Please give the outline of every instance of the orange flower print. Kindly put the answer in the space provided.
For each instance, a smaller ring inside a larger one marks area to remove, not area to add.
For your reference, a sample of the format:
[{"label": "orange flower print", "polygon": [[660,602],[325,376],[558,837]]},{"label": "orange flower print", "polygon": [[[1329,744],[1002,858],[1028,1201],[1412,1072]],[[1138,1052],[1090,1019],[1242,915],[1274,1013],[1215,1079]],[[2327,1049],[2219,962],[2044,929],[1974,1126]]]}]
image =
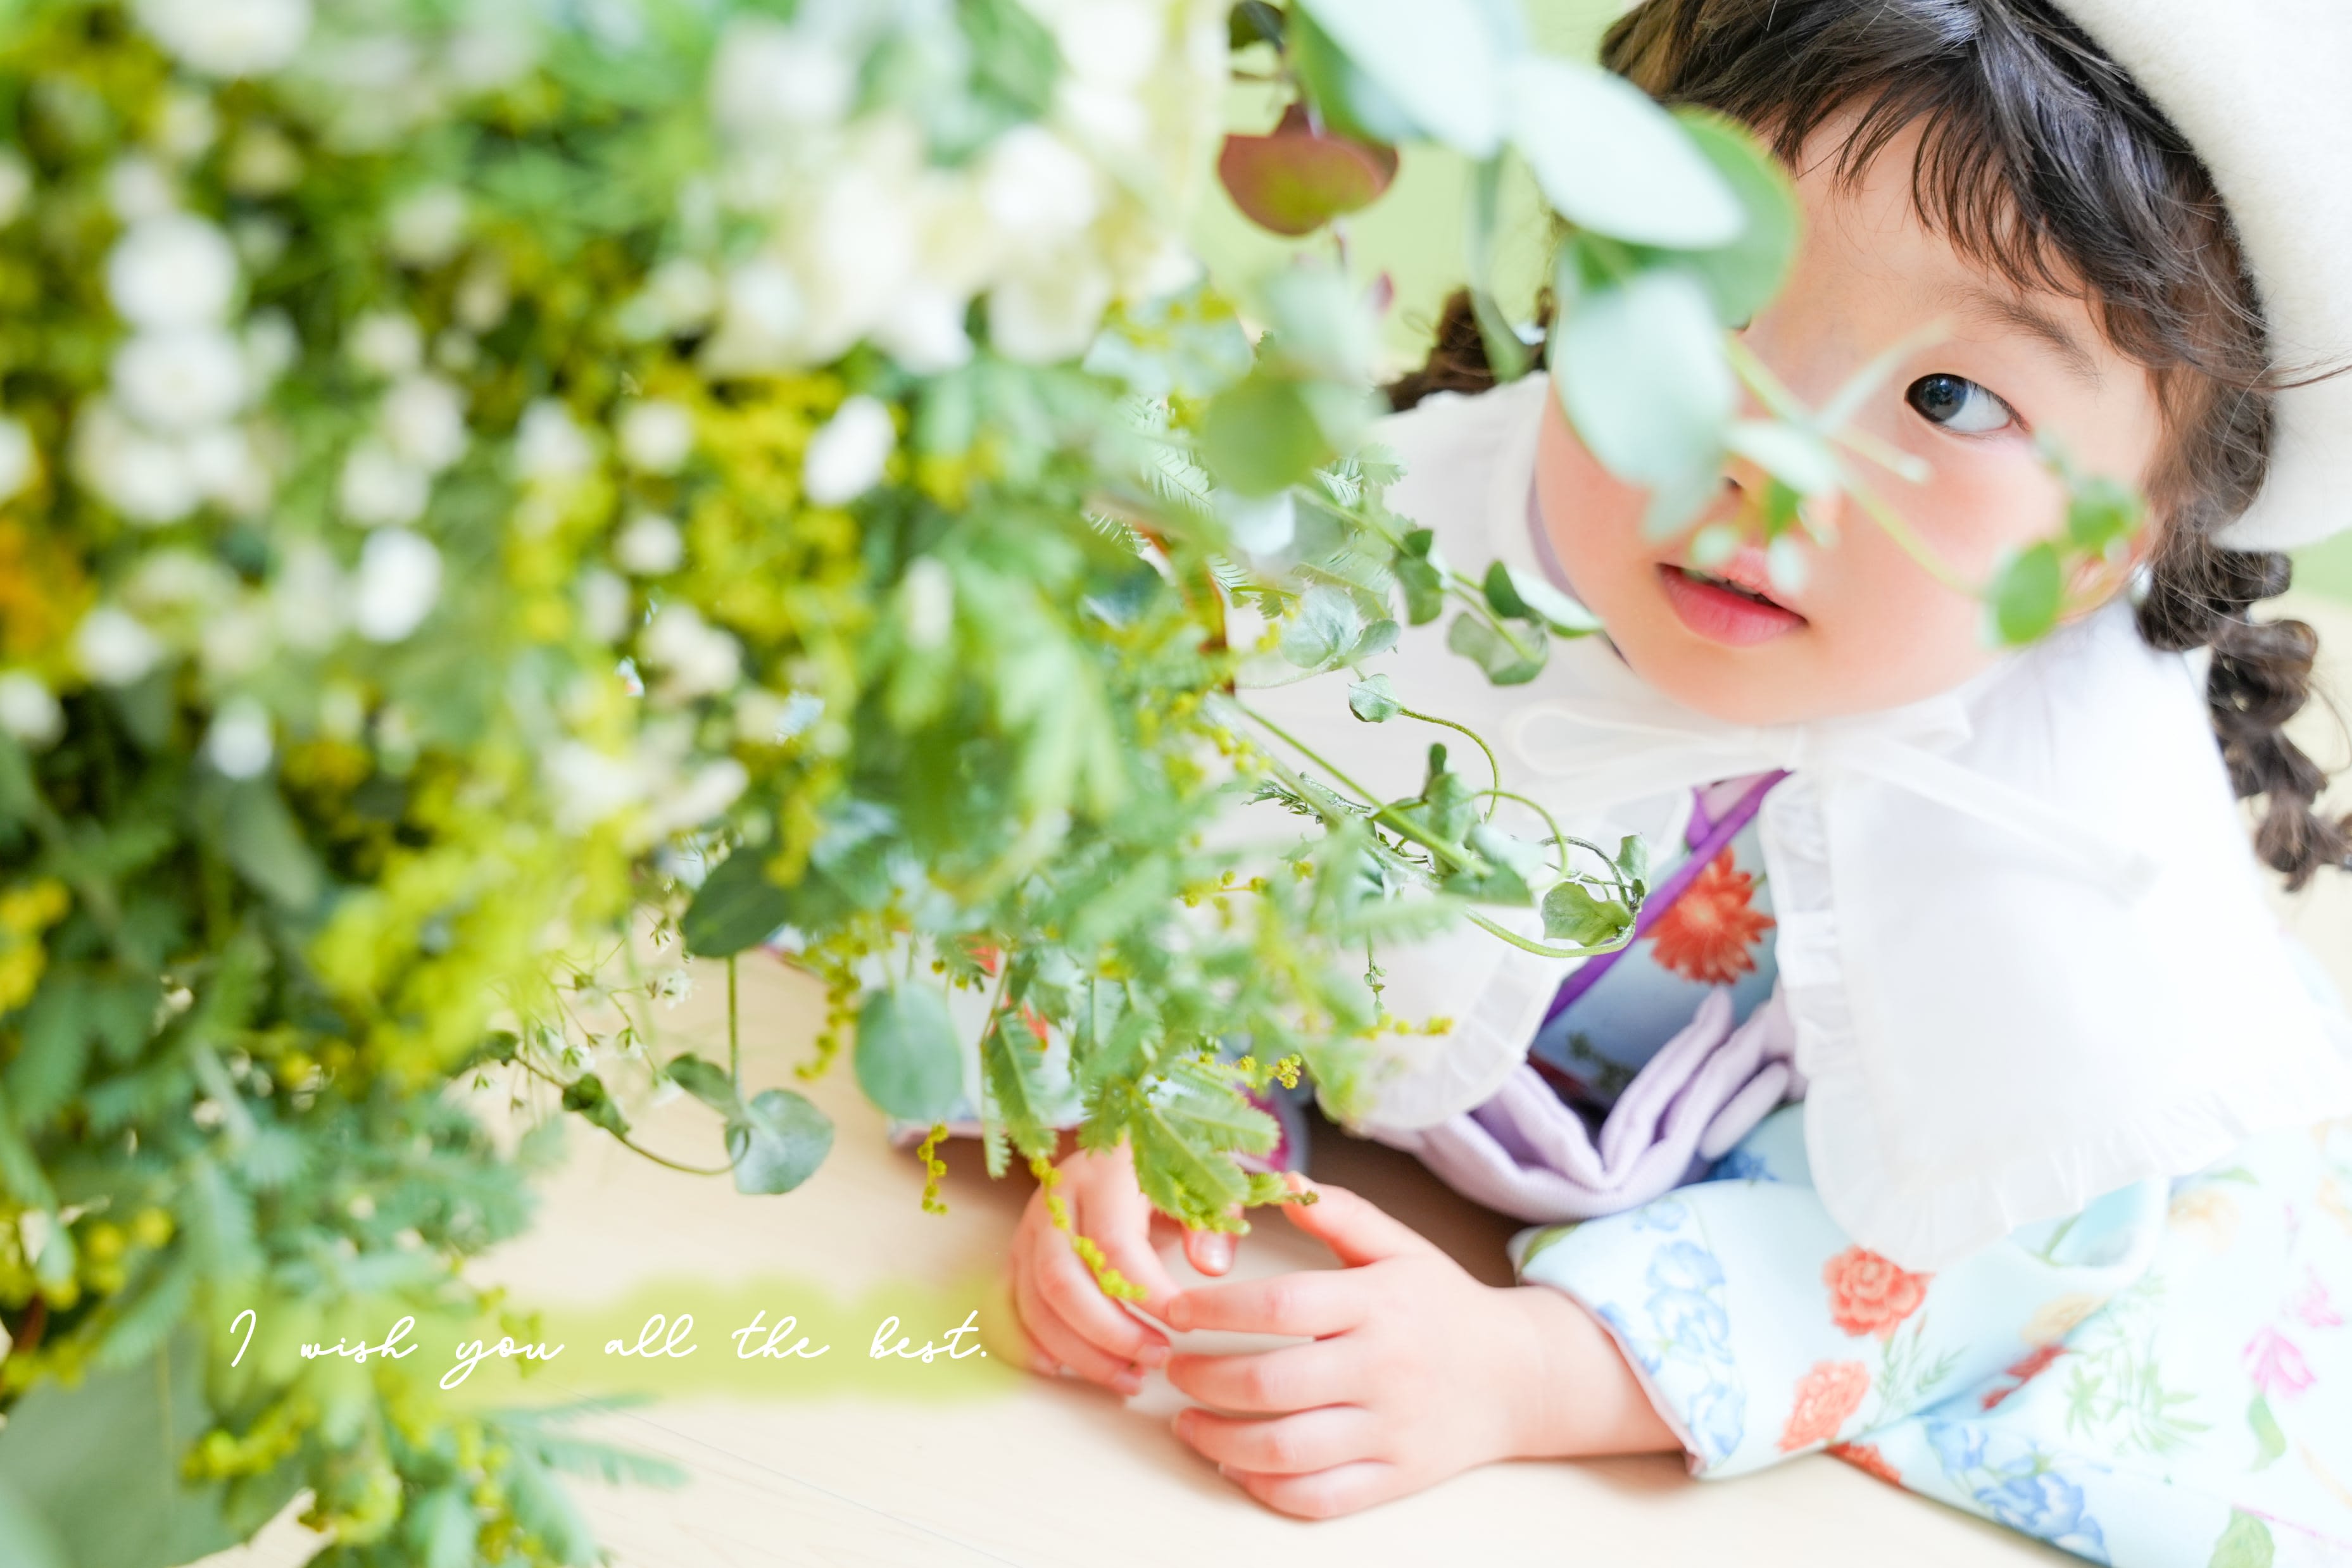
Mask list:
[{"label": "orange flower print", "polygon": [[1735,868],[1733,849],[1727,845],[1663,914],[1650,930],[1654,958],[1661,966],[1693,981],[1711,985],[1730,984],[1757,967],[1749,949],[1775,923],[1773,917],[1752,908],[1753,876]]},{"label": "orange flower print", "polygon": [[1831,1318],[1848,1335],[1874,1334],[1882,1340],[1890,1338],[1897,1325],[1921,1306],[1931,1274],[1907,1272],[1879,1255],[1855,1246],[1830,1260],[1822,1274],[1831,1294]]},{"label": "orange flower print", "polygon": [[1870,1386],[1870,1374],[1863,1362],[1817,1362],[1797,1385],[1792,1411],[1776,1446],[1784,1453],[1792,1453],[1834,1438],[1846,1420],[1859,1408]]},{"label": "orange flower print", "polygon": [[1890,1485],[1899,1487],[1903,1485],[1900,1474],[1874,1444],[1832,1444],[1826,1451],[1832,1456]]},{"label": "orange flower print", "polygon": [[2006,1386],[1991,1390],[1981,1396],[1982,1408],[1989,1411],[1995,1408],[2007,1398],[2023,1387],[2066,1352],[2063,1343],[2053,1343],[2042,1345],[2007,1369],[2003,1375],[2015,1380]]}]

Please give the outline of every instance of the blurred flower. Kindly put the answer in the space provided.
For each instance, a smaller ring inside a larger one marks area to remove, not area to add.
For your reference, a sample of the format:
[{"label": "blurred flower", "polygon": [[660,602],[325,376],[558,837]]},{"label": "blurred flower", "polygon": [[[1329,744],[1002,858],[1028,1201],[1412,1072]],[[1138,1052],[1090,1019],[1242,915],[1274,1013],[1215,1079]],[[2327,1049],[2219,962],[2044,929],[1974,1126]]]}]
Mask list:
[{"label": "blurred flower", "polygon": [[219,772],[233,779],[256,778],[268,767],[275,751],[270,722],[267,712],[253,699],[240,697],[222,706],[207,732],[204,745],[205,757]]},{"label": "blurred flower", "polygon": [[834,44],[801,29],[764,19],[748,18],[731,22],[718,44],[711,94],[714,115],[727,131],[740,134],[838,124],[848,112],[855,99],[857,64]]},{"label": "blurred flower", "polygon": [[420,368],[423,348],[421,331],[411,318],[396,312],[374,311],[361,316],[352,325],[346,346],[352,361],[363,369],[388,378],[404,375]]},{"label": "blurred flower", "polygon": [[874,339],[905,371],[917,375],[937,375],[959,367],[970,359],[974,348],[963,324],[967,302],[936,287],[919,285],[904,292],[892,310],[875,329]]},{"label": "blurred flower", "polygon": [[37,471],[37,455],[28,432],[19,421],[0,415],[0,501],[20,494],[30,483]]},{"label": "blurred flower", "polygon": [[225,424],[197,432],[182,441],[181,455],[187,475],[201,494],[231,513],[248,517],[267,507],[271,493],[271,477],[257,456],[247,431],[236,425]]},{"label": "blurred flower", "polygon": [[128,224],[172,213],[177,203],[170,176],[155,160],[134,152],[120,158],[108,171],[106,185],[109,205]]},{"label": "blurred flower", "polygon": [[310,0],[135,0],[134,10],[138,21],[183,63],[203,73],[219,77],[258,76],[277,69],[292,60],[307,37],[311,19]]},{"label": "blurred flower", "polygon": [[740,674],[740,645],[733,636],[705,622],[693,606],[675,602],[662,608],[639,635],[639,647],[646,662],[667,672],[667,695],[682,699],[722,691],[734,685]]},{"label": "blurred flower", "polygon": [[1099,267],[1076,262],[1014,274],[999,282],[988,294],[987,321],[991,345],[1006,357],[1030,363],[1048,363],[1080,354],[1091,343],[1113,293],[1111,280]]},{"label": "blurred flower", "polygon": [[184,162],[200,156],[212,146],[218,134],[219,120],[207,93],[175,87],[164,94],[156,114],[152,133],[153,142],[166,157]]},{"label": "blurred flower", "polygon": [[290,319],[282,309],[271,308],[254,313],[246,323],[243,337],[244,352],[251,389],[257,395],[293,365],[299,356],[300,341]]},{"label": "blurred flower", "polygon": [[431,477],[424,469],[375,440],[363,440],[354,445],[345,458],[338,487],[338,504],[344,519],[361,527],[395,526],[412,522],[423,514],[430,496]]},{"label": "blurred flower", "polygon": [[328,647],[342,629],[344,587],[342,575],[331,551],[315,540],[300,538],[287,548],[270,585],[271,610],[280,635],[294,647],[316,651]]},{"label": "blurred flower", "polygon": [[722,758],[699,769],[683,788],[668,794],[648,814],[645,830],[657,837],[703,825],[727,810],[743,792],[749,783],[749,773],[740,762],[731,758]]},{"label": "blurred flower", "polygon": [[888,408],[877,400],[862,392],[845,399],[830,421],[812,438],[803,457],[803,489],[808,500],[819,506],[841,505],[866,491],[879,481],[897,438]]},{"label": "blurred flower", "polygon": [[635,758],[609,754],[577,740],[566,740],[548,748],[541,760],[542,773],[556,801],[559,825],[569,831],[578,831],[602,822],[643,797],[646,784]]},{"label": "blurred flower", "polygon": [[247,361],[236,339],[215,326],[194,326],[138,333],[119,347],[110,364],[115,398],[122,409],[149,428],[161,432],[182,432],[214,426],[236,413],[244,404],[247,391]]},{"label": "blurred flower", "polygon": [[935,650],[946,642],[953,628],[955,608],[954,585],[950,572],[933,556],[920,556],[908,567],[898,589],[898,608],[907,645],[920,651]]},{"label": "blurred flower", "polygon": [[618,576],[601,568],[592,568],[583,573],[578,588],[583,629],[591,639],[606,645],[619,642],[628,630],[632,599],[628,585]]},{"label": "blurred flower", "polygon": [[64,719],[60,705],[41,680],[22,670],[0,674],[0,728],[27,745],[41,748],[55,742],[63,734]]},{"label": "blurred flower", "polygon": [[153,668],[163,653],[163,645],[145,625],[127,612],[113,606],[99,606],[86,614],[74,634],[74,653],[84,673],[100,685],[120,685],[137,681]]},{"label": "blurred flower", "polygon": [[792,272],[773,258],[756,258],[731,269],[726,280],[724,310],[717,329],[700,352],[705,371],[715,375],[782,368],[793,362],[799,347],[799,335],[808,314],[802,291]]},{"label": "blurred flower", "polygon": [[445,184],[421,189],[402,199],[388,213],[388,247],[394,258],[417,268],[437,266],[454,256],[463,240],[467,211],[463,193]]},{"label": "blurred flower", "polygon": [[236,256],[226,236],[214,225],[185,213],[169,212],[136,220],[110,251],[106,270],[108,296],[120,316],[138,327],[153,329],[205,325],[218,321],[227,311],[237,282]]},{"label": "blurred flower", "polygon": [[665,475],[677,472],[691,453],[696,436],[691,412],[678,402],[657,399],[633,402],[623,411],[617,423],[617,438],[622,457],[632,467],[646,473]]},{"label": "blurred flower", "polygon": [[594,448],[567,406],[559,400],[541,398],[526,408],[517,429],[513,457],[516,474],[526,481],[538,484],[551,484],[581,476],[593,467],[595,461]]},{"label": "blurred flower", "polygon": [[74,474],[80,484],[135,524],[160,525],[176,521],[192,512],[203,498],[200,487],[178,444],[141,431],[110,402],[100,397],[85,404],[74,426],[71,453]]},{"label": "blurred flower", "polygon": [[510,292],[503,268],[496,260],[486,259],[472,267],[461,280],[453,299],[453,308],[459,324],[477,334],[489,331],[504,318],[510,303]]},{"label": "blurred flower", "polygon": [[231,190],[247,196],[267,196],[281,193],[298,184],[303,169],[300,155],[293,143],[273,127],[259,123],[242,130],[230,148],[223,175]]},{"label": "blurred flower", "polygon": [[1046,129],[1033,123],[1018,126],[998,137],[982,156],[978,191],[983,205],[996,224],[1023,243],[1047,249],[1082,230],[1096,215],[1101,205],[1100,176],[1091,162]]},{"label": "blurred flower", "polygon": [[353,595],[352,623],[361,635],[372,641],[389,643],[405,638],[424,619],[437,600],[442,576],[442,559],[433,543],[404,528],[392,528],[371,533],[362,552]]},{"label": "blurred flower", "polygon": [[637,576],[662,576],[677,569],[683,558],[683,541],[677,525],[667,517],[657,514],[642,514],[632,520],[614,540],[614,559],[624,569]]},{"label": "blurred flower", "polygon": [[382,424],[388,444],[398,455],[429,473],[438,473],[454,464],[464,453],[468,437],[462,395],[453,383],[436,375],[418,374],[403,377],[387,393],[382,409]]}]

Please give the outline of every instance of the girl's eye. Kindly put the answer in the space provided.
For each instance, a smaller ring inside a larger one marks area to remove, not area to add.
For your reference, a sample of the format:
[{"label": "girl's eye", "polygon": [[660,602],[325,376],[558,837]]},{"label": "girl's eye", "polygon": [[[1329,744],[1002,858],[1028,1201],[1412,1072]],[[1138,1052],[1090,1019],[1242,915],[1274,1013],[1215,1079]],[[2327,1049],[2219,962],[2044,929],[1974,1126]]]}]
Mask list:
[{"label": "girl's eye", "polygon": [[1998,430],[2013,420],[2013,413],[1997,394],[1975,382],[1955,375],[1938,372],[1921,377],[1906,389],[1906,399],[1926,419],[1948,430],[1962,434],[1984,434]]}]

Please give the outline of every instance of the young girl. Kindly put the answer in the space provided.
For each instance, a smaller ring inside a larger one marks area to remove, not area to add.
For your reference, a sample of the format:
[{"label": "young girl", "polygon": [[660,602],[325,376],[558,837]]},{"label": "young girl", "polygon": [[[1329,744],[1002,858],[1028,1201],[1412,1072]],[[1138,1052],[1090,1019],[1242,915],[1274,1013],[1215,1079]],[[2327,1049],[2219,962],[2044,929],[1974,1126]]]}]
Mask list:
[{"label": "young girl", "polygon": [[[1644,0],[1609,33],[1603,61],[1666,100],[1713,106],[1758,128],[1795,175],[1807,229],[1788,288],[1744,330],[1748,345],[1809,405],[1937,317],[1952,329],[1897,363],[1853,423],[1930,466],[1925,483],[1869,475],[1929,547],[1970,580],[2063,518],[2033,437],[2055,435],[2080,468],[2136,483],[2152,504],[2126,584],[2034,647],[2000,655],[1979,639],[1979,614],[1857,513],[1785,583],[1751,548],[1706,572],[1638,531],[1643,500],[1583,451],[1540,374],[1492,390],[1459,300],[1381,433],[1408,469],[1389,500],[1471,569],[1497,557],[1581,601],[1607,635],[1562,645],[1536,682],[1496,689],[1422,627],[1385,666],[1406,702],[1496,736],[1503,785],[1550,806],[1581,837],[1640,831],[1662,861],[1633,945],[1582,964],[1538,959],[1474,933],[1382,955],[1391,1010],[1461,1020],[1397,1061],[1360,1132],[1413,1150],[1465,1194],[1537,1224],[1512,1239],[1516,1287],[1481,1286],[1425,1239],[1339,1187],[1284,1213],[1332,1247],[1345,1268],[1179,1291],[1156,1259],[1126,1149],[1062,1162],[1076,1219],[1168,1325],[1312,1337],[1256,1355],[1191,1356],[1099,1291],[1033,1203],[1010,1268],[1037,1363],[1134,1392],[1149,1366],[1209,1406],[1179,1413],[1179,1435],[1268,1506],[1308,1517],[1354,1511],[1496,1458],[1684,1449],[1696,1474],[1727,1477],[1826,1447],[1877,1475],[2102,1562],[2208,1564],[2339,1561],[2351,1546],[2352,1326],[2352,1022],[2263,907],[2236,797],[2261,799],[2253,850],[2294,886],[2347,858],[2347,827],[2314,813],[2321,771],[2279,731],[2304,701],[2315,648],[2308,627],[2246,618],[2288,581],[2283,548],[2334,531],[2352,473],[2352,378],[2325,379],[2352,343],[2352,199],[2338,172],[2352,153],[2352,20],[2311,6],[2220,7],[2188,0]],[[1378,794],[1413,792],[1419,739],[1349,720],[1312,684],[1246,695]],[[1738,518],[1761,497],[1764,476],[1736,459],[1705,522]],[[1203,1272],[1229,1266],[1227,1237],[1187,1234]]]}]

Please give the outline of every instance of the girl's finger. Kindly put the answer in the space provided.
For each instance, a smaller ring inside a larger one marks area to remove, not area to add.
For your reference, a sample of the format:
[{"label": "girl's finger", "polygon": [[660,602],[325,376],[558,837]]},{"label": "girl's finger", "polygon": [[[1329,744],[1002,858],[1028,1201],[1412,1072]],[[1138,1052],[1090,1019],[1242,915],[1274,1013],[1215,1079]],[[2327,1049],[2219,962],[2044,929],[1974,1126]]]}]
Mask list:
[{"label": "girl's finger", "polygon": [[1234,1255],[1235,1239],[1232,1233],[1185,1227],[1183,1239],[1184,1250],[1188,1260],[1196,1270],[1205,1274],[1222,1274],[1232,1266]]},{"label": "girl's finger", "polygon": [[1282,1206],[1293,1222],[1328,1245],[1345,1265],[1353,1267],[1391,1257],[1440,1250],[1429,1239],[1350,1189],[1312,1182],[1297,1172],[1286,1173],[1291,1190],[1318,1194],[1316,1204],[1286,1203]]},{"label": "girl's finger", "polygon": [[[1077,1230],[1095,1239],[1111,1267],[1129,1281],[1143,1287],[1147,1293],[1137,1304],[1154,1316],[1164,1319],[1168,1301],[1181,1290],[1150,1241],[1150,1218],[1156,1212],[1139,1191],[1132,1194],[1133,1206],[1098,1197],[1091,1207],[1080,1206],[1073,1221]],[[1165,1346],[1165,1337],[1148,1332],[1143,1343]],[[1132,1318],[1121,1310],[1119,1316]]]},{"label": "girl's finger", "polygon": [[1353,1328],[1364,1322],[1369,1311],[1366,1288],[1352,1270],[1308,1270],[1285,1274],[1195,1286],[1171,1298],[1166,1316],[1171,1326],[1180,1330],[1208,1329],[1321,1337]]},{"label": "girl's finger", "polygon": [[1322,1342],[1249,1354],[1216,1355],[1178,1353],[1171,1356],[1165,1371],[1171,1385],[1202,1403],[1226,1412],[1276,1414],[1352,1402],[1365,1396],[1358,1352],[1342,1343]]},{"label": "girl's finger", "polygon": [[1016,1304],[1030,1339],[1048,1358],[1070,1368],[1074,1375],[1111,1387],[1125,1396],[1139,1391],[1141,1379],[1126,1360],[1105,1352],[1076,1333],[1037,1294],[1032,1275],[1025,1270],[1016,1278]]},{"label": "girl's finger", "polygon": [[1325,1469],[1350,1461],[1379,1457],[1379,1430],[1371,1413],[1356,1405],[1331,1405],[1303,1410],[1272,1419],[1227,1416],[1198,1407],[1179,1411],[1172,1426],[1177,1435],[1198,1452],[1225,1467],[1269,1474],[1296,1475]]},{"label": "girl's finger", "polygon": [[[1145,1326],[1102,1291],[1088,1269],[1069,1244],[1069,1238],[1056,1229],[1043,1230],[1033,1272],[1035,1293],[1069,1328],[1098,1350],[1124,1363],[1136,1361],[1149,1347],[1167,1345],[1165,1337]],[[1173,1281],[1169,1281],[1171,1293],[1161,1299],[1172,1299]]]},{"label": "girl's finger", "polygon": [[1404,1487],[1400,1467],[1384,1460],[1360,1460],[1306,1475],[1276,1475],[1222,1467],[1228,1477],[1255,1499],[1276,1511],[1299,1518],[1320,1519],[1353,1512],[1399,1495]]}]

